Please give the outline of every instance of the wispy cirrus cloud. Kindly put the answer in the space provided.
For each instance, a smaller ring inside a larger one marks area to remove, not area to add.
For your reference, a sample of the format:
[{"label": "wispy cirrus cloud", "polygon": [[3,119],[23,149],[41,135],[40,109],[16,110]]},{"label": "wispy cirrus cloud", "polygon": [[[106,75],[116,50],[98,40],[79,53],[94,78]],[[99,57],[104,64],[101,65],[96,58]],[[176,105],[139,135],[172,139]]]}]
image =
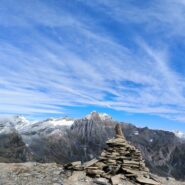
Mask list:
[{"label": "wispy cirrus cloud", "polygon": [[[177,36],[184,36],[181,30],[185,26],[183,16],[185,9],[183,1],[159,2],[155,4],[151,3],[144,5],[127,1],[110,1],[106,0],[96,1],[75,1],[74,5],[63,1],[43,1],[37,0],[26,2],[22,0],[16,1],[3,1],[0,8],[0,40],[0,114],[29,114],[34,116],[44,114],[61,114],[65,113],[67,107],[90,105],[109,107],[113,109],[136,113],[146,113],[153,114],[181,121],[185,120],[184,114],[185,106],[184,90],[185,86],[184,79],[185,77],[172,68],[171,63],[171,52],[173,52],[169,46],[172,42],[167,39],[166,35],[171,35],[170,39],[174,41]],[[111,19],[111,24],[114,28],[109,28],[109,16]],[[89,8],[92,12],[88,13],[84,7]],[[176,13],[172,7],[179,10]],[[160,27],[158,31],[152,29]],[[136,31],[132,28],[136,26]],[[123,28],[123,34],[120,33]],[[128,34],[129,40],[126,39]]]},{"label": "wispy cirrus cloud", "polygon": [[156,33],[163,32],[166,36],[179,35],[184,35],[183,31],[185,26],[184,22],[185,10],[185,0],[173,0],[167,1],[169,0],[159,1],[160,0],[153,1],[141,1],[139,2],[135,0],[134,1],[124,0],[126,1],[121,1],[99,0],[91,1],[77,0],[83,3],[85,2],[89,6],[93,7],[107,15],[112,19],[119,22],[124,23],[132,23],[137,26],[142,25],[144,30],[148,32]]}]

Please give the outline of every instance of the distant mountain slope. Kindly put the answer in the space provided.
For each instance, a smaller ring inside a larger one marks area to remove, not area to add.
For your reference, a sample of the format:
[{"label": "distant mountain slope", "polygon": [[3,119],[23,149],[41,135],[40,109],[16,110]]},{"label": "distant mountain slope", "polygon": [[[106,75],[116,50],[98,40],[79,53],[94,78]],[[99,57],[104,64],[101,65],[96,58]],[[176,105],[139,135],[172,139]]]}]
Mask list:
[{"label": "distant mountain slope", "polygon": [[1,134],[0,137],[0,161],[3,162],[22,162],[31,161],[33,160],[33,156],[30,149],[28,148],[22,140],[21,136],[15,132],[10,133],[12,134]]},{"label": "distant mountain slope", "polygon": [[[114,137],[114,127],[117,122],[112,119],[108,114],[100,114],[96,112],[93,112],[84,118],[75,120],[67,118],[50,119],[34,123],[30,123],[24,119],[16,119],[15,124],[10,121],[5,123],[0,121],[0,125],[6,125],[7,129],[3,126],[0,130],[0,137],[5,139],[1,141],[1,147],[2,149],[6,147],[5,143],[7,142],[6,138],[2,133],[9,130],[15,131],[10,133],[9,137],[14,138],[11,140],[16,140],[11,133],[17,133],[20,138],[21,138],[22,146],[26,146],[33,154],[36,160],[42,162],[53,162],[64,163],[77,160],[86,161],[98,156],[105,146],[105,141],[109,138]],[[171,132],[159,130],[153,130],[146,128],[138,128],[130,124],[122,123],[123,132],[128,141],[129,141],[141,150],[142,154],[145,159],[147,164],[151,171],[157,174],[165,176],[172,176],[178,179],[185,179],[185,168],[184,164],[185,158],[185,142],[181,139]],[[24,157],[19,159],[23,161],[26,159]],[[21,153],[25,154],[24,149]],[[11,148],[10,144],[7,148]],[[19,145],[15,145],[17,149]],[[2,156],[1,152],[0,156]]]},{"label": "distant mountain slope", "polygon": [[23,141],[21,135],[17,132],[16,127],[23,122],[20,121],[22,120],[21,116],[20,119],[16,116],[9,119],[1,119],[0,122],[0,161],[3,162],[24,162],[28,161],[33,160],[33,155],[30,150]]}]

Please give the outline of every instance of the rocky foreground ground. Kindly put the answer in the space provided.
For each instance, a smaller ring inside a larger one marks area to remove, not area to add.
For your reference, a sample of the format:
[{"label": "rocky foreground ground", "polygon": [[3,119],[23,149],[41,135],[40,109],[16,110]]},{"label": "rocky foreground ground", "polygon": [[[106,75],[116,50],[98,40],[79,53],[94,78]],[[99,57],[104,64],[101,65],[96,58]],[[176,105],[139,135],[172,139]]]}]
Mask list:
[{"label": "rocky foreground ground", "polygon": [[[43,164],[39,163],[34,163],[28,162],[30,163],[0,163],[0,185],[109,185],[109,183],[108,182],[104,182],[101,178],[91,178],[87,177],[83,171],[75,171],[73,172],[64,170],[62,165],[60,165],[53,163],[47,163]],[[185,182],[176,181],[173,179],[168,179],[160,177],[158,177],[162,185],[185,185]],[[131,182],[123,181],[122,185],[133,185]]]}]

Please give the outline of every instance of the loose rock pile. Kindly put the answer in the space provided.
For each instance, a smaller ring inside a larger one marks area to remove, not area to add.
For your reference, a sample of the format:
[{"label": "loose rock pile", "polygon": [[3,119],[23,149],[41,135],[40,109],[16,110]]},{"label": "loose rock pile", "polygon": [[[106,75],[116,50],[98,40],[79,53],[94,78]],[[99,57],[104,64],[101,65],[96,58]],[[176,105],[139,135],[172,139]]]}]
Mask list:
[{"label": "loose rock pile", "polygon": [[159,185],[160,183],[154,178],[150,175],[149,170],[145,165],[145,163],[143,159],[142,158],[140,151],[133,146],[128,143],[123,135],[120,125],[116,125],[115,132],[116,130],[116,135],[114,139],[111,139],[106,142],[108,146],[106,149],[104,149],[99,158],[99,160],[94,159],[81,165],[81,162],[77,162],[71,163],[65,166],[67,168],[65,169],[76,170],[84,170],[88,176],[96,178],[104,178],[109,180],[113,185],[120,184],[124,181],[128,180],[135,183],[136,184],[142,184]]}]

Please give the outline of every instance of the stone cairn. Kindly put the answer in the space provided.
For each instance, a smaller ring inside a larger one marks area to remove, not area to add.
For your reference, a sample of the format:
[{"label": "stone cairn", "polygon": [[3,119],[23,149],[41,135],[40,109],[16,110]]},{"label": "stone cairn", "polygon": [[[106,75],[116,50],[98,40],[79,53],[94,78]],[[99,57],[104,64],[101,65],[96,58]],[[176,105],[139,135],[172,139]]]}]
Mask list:
[{"label": "stone cairn", "polygon": [[86,172],[87,176],[88,176],[96,178],[105,178],[109,180],[113,185],[120,184],[121,184],[122,180],[128,180],[136,184],[149,185],[159,185],[160,183],[154,177],[154,176],[149,173],[149,169],[145,166],[145,162],[142,158],[141,152],[133,146],[128,143],[125,138],[122,132],[121,126],[118,123],[115,128],[115,134],[116,132],[115,138],[109,140],[105,143],[109,146],[108,147],[104,149],[100,156],[98,160],[94,159],[85,163],[82,165],[80,161],[75,162],[65,165],[65,168],[69,170],[82,170]]}]

